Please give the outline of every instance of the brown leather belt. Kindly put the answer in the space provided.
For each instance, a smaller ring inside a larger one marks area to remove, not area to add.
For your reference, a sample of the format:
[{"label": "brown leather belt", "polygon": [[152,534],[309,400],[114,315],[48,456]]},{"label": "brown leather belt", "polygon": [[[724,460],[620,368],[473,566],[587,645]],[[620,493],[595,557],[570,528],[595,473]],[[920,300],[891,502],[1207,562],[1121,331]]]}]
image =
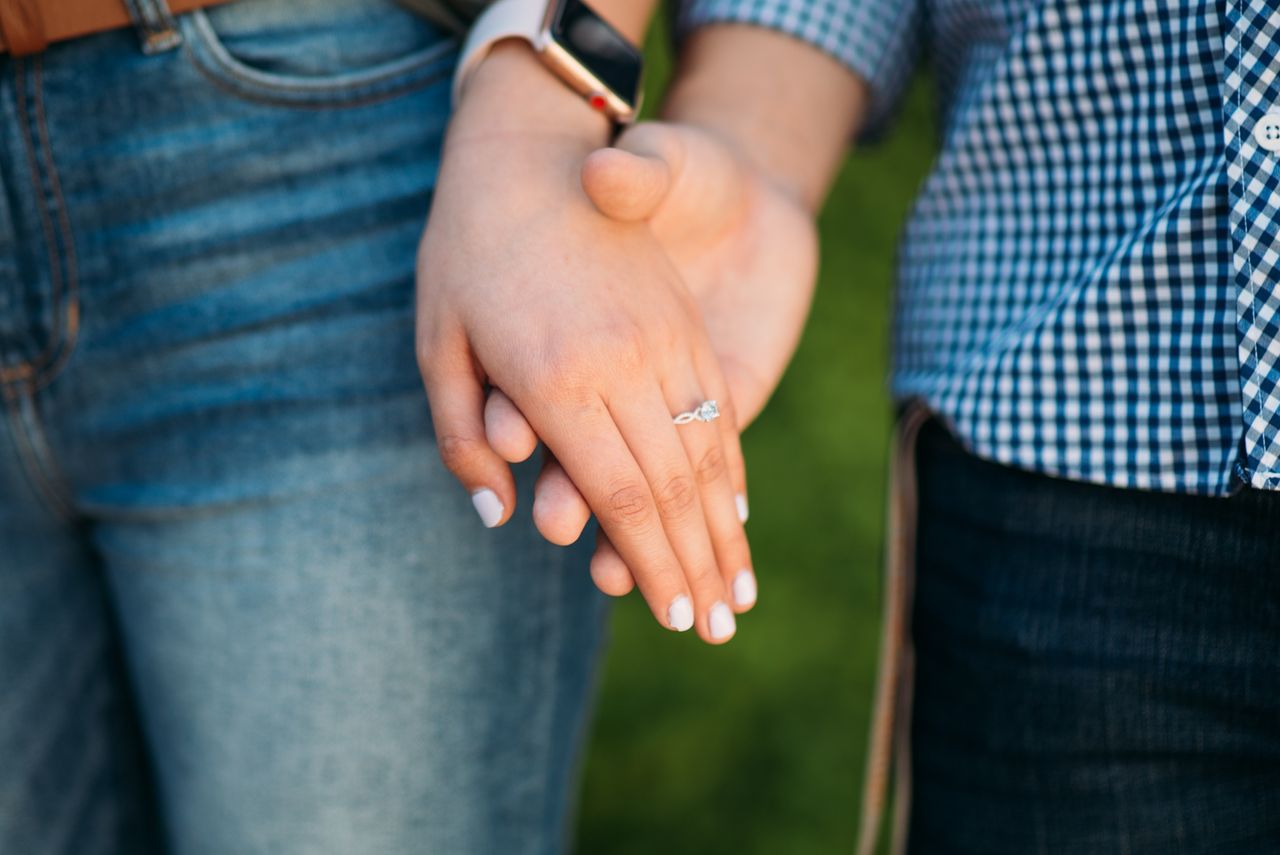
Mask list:
[{"label": "brown leather belt", "polygon": [[[0,53],[9,52],[16,57],[41,52],[51,43],[129,26],[131,20],[123,0],[0,0]],[[178,14],[218,3],[226,0],[168,0],[169,11]]]}]

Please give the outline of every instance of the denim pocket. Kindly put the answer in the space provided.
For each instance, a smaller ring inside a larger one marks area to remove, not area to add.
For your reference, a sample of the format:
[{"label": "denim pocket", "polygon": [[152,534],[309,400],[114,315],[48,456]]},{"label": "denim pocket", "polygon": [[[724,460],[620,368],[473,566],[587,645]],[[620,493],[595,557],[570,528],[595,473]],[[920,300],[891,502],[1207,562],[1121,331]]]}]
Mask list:
[{"label": "denim pocket", "polygon": [[221,88],[246,100],[283,106],[339,108],[379,101],[449,78],[456,62],[457,38],[390,0],[236,0],[181,16],[180,23],[188,57],[205,77]]}]

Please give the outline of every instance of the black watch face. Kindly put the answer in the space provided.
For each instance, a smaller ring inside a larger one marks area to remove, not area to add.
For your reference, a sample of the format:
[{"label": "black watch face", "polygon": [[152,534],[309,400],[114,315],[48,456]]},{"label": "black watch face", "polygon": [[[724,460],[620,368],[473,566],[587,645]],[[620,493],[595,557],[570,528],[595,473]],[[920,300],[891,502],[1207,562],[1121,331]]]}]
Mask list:
[{"label": "black watch face", "polygon": [[625,38],[584,3],[579,0],[560,0],[551,25],[551,33],[556,42],[610,89],[633,105],[637,100],[642,64],[642,58],[638,50]]}]

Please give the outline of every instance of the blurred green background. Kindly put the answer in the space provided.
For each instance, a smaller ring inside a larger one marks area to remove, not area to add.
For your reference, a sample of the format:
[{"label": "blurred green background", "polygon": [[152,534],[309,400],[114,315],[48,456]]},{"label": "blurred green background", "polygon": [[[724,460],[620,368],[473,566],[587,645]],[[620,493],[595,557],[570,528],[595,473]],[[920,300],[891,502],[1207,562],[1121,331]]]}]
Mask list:
[{"label": "blurred green background", "polygon": [[[886,391],[888,315],[895,239],[932,154],[935,139],[927,89],[918,81],[885,143],[855,152],[845,164],[820,220],[823,259],[815,307],[796,359],[766,411],[744,436],[750,483],[751,519],[748,528],[760,584],[760,604],[740,620],[737,638],[715,649],[692,637],[661,632],[635,593],[616,604],[611,645],[584,774],[577,849],[589,855],[718,853],[852,853],[878,642],[887,443],[892,415]],[[662,22],[649,40],[648,104],[656,105],[670,66]]]}]

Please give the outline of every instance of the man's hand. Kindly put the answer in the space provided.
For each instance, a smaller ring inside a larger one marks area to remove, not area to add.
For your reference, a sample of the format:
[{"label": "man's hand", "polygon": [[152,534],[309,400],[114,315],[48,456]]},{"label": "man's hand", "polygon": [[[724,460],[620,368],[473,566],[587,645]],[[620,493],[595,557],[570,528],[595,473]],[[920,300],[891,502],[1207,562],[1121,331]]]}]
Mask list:
[{"label": "man's hand", "polygon": [[[515,489],[508,466],[487,441],[484,423],[485,384],[502,389],[549,447],[624,559],[659,622],[675,630],[696,626],[703,639],[719,644],[733,635],[734,624],[728,589],[739,571],[752,565],[734,497],[744,490],[738,436],[729,419],[676,427],[671,415],[711,398],[728,404],[731,394],[705,334],[696,304],[648,225],[604,217],[583,192],[577,174],[584,157],[595,146],[568,132],[573,121],[600,121],[563,87],[522,92],[518,88],[545,79],[545,72],[523,45],[497,51],[478,68],[450,131],[419,261],[418,350],[442,459],[472,495],[486,525],[505,523],[515,504]],[[529,116],[547,118],[544,128],[511,127],[509,115],[542,94],[555,103]],[[498,78],[511,63],[524,63],[526,73]],[[572,109],[553,116],[566,102]]]},{"label": "man's hand", "polygon": [[[738,432],[754,419],[779,381],[799,338],[812,297],[817,261],[816,235],[811,213],[784,187],[777,185],[711,132],[687,125],[648,123],[628,129],[613,148],[598,150],[586,158],[582,168],[582,187],[597,209],[619,223],[646,222],[698,304],[710,341],[727,381],[732,403],[724,415]],[[545,467],[535,492],[534,520],[543,534],[557,544],[575,541],[589,518],[589,508],[564,470],[553,458]],[[515,405],[499,391],[492,392],[486,409],[486,429],[491,446],[510,461],[523,460],[533,451],[537,438]],[[604,532],[590,569],[597,585],[608,594],[621,595],[633,588],[632,574]],[[735,609],[745,611],[756,601],[756,582],[752,570],[744,565],[731,581]],[[738,494],[738,511],[745,522],[746,494]]]}]

